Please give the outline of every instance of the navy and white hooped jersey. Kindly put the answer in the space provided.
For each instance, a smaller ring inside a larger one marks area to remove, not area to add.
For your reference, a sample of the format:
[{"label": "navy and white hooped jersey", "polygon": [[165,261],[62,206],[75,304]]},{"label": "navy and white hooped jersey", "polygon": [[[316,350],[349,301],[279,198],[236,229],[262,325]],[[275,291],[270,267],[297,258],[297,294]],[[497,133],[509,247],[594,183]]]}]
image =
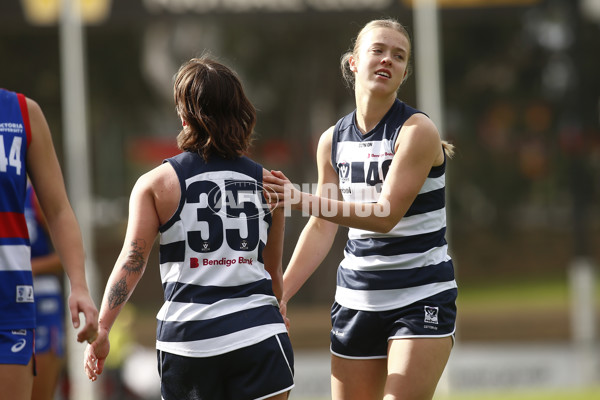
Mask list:
[{"label": "navy and white hooped jersey", "polygon": [[0,89],[0,317],[0,329],[26,329],[35,327],[35,312],[30,255],[30,244],[24,210],[27,183],[26,164],[26,152],[32,137],[25,95]]},{"label": "navy and white hooped jersey", "polygon": [[[452,261],[447,251],[445,201],[445,172],[446,160],[442,165],[433,167],[415,200],[405,215],[391,231],[385,234],[350,228],[342,262],[338,268],[335,300],[344,307],[366,311],[381,311],[400,308],[443,291],[456,288]],[[332,164],[338,173],[339,187],[345,201],[358,202],[377,202],[395,151],[395,144],[401,128],[409,117],[420,112],[396,99],[392,107],[373,130],[363,135],[355,125],[355,111],[339,120],[334,129],[332,144]]]},{"label": "navy and white hooped jersey", "polygon": [[230,160],[214,157],[207,164],[197,153],[185,152],[167,160],[179,176],[182,196],[177,212],[160,230],[160,269],[165,301],[157,316],[157,349],[179,355],[191,357],[207,357],[225,353],[254,344],[274,335],[287,331],[279,310],[278,302],[273,293],[271,277],[264,267],[262,255],[271,221],[262,192],[262,167],[246,157]]}]

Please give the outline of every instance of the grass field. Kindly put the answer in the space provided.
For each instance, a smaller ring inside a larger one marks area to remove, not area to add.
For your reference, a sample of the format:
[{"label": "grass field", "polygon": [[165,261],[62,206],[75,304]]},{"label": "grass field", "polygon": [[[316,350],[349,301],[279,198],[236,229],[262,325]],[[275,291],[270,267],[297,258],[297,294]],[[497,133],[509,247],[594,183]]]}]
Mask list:
[{"label": "grass field", "polygon": [[[463,393],[447,396],[436,396],[433,400],[591,400],[600,399],[600,387],[585,389],[576,389],[569,391],[564,389],[551,391],[547,390],[538,390],[508,391],[467,393]],[[324,397],[310,397],[294,396],[293,391],[290,400],[331,400]]]},{"label": "grass field", "polygon": [[566,389],[554,390],[533,390],[529,389],[520,391],[516,390],[512,391],[493,392],[463,393],[452,396],[437,396],[433,400],[587,400],[600,399],[600,387],[595,388],[567,390]]},{"label": "grass field", "polygon": [[[476,284],[472,283],[460,285],[459,292],[458,305],[467,310],[482,308],[489,309],[488,307],[509,309],[520,308],[524,304],[530,307],[542,306],[540,307],[559,308],[568,306],[570,300],[569,283],[566,279],[556,279],[529,281],[492,282],[484,284]],[[600,291],[596,289],[596,304],[600,306]],[[600,276],[596,276],[596,288],[600,287]]]}]

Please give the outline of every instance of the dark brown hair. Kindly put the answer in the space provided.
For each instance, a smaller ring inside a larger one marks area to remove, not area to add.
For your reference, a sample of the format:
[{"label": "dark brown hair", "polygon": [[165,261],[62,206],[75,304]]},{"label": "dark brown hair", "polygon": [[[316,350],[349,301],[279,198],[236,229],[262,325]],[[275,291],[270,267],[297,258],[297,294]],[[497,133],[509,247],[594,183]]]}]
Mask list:
[{"label": "dark brown hair", "polygon": [[233,158],[238,157],[246,153],[250,145],[251,138],[256,122],[256,110],[245,94],[241,82],[234,71],[222,64],[206,56],[190,59],[182,65],[175,77],[174,90],[174,97],[177,113],[184,122],[184,126],[177,138],[178,147],[184,151],[198,152],[206,161],[212,154],[227,158]]}]

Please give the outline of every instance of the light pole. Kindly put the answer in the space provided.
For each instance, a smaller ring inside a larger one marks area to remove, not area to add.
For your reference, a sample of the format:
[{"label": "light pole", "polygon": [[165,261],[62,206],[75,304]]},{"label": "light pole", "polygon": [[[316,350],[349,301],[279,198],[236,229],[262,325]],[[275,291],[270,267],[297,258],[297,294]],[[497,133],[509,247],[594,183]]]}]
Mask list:
[{"label": "light pole", "polygon": [[[441,52],[439,41],[439,24],[437,0],[413,0],[414,49],[415,59],[416,90],[417,108],[425,111],[436,125],[442,138],[445,136],[443,105],[443,86],[440,62]],[[450,381],[447,368],[439,382],[436,394],[447,397],[450,392]],[[449,207],[446,206],[447,220],[449,220]]]},{"label": "light pole", "polygon": [[[60,45],[63,123],[64,128],[63,135],[66,163],[66,185],[71,203],[78,220],[82,234],[86,256],[86,275],[92,298],[96,299],[96,288],[97,276],[93,248],[94,242],[93,219],[94,211],[90,186],[91,178],[90,174],[86,103],[86,84],[84,63],[85,55],[79,0],[63,0],[60,15]],[[76,333],[70,324],[66,324],[68,356],[67,366],[71,385],[71,399],[96,400],[94,389],[83,372],[83,354],[85,346],[76,342]]]}]

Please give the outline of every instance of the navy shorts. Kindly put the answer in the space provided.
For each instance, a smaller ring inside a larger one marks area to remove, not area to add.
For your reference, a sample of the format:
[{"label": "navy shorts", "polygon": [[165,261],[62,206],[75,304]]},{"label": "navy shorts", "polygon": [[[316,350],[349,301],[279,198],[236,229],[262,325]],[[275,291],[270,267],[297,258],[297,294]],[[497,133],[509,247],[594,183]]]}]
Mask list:
[{"label": "navy shorts", "polygon": [[338,357],[363,359],[382,358],[387,358],[388,341],[392,339],[413,338],[431,338],[452,336],[455,331],[457,289],[451,289],[398,309],[377,312],[353,310],[342,306],[335,302],[332,307],[331,314],[332,328],[330,336],[331,340],[331,352]]},{"label": "navy shorts", "polygon": [[294,371],[292,346],[288,334],[284,333],[270,337],[256,344],[216,356],[201,358],[180,356],[158,350],[159,373],[161,377],[161,388],[162,400],[255,400],[267,398],[290,390],[294,387],[293,375]]},{"label": "navy shorts", "polygon": [[0,364],[12,364],[27,365],[31,360],[34,353],[34,329],[22,329],[20,330],[0,330]]}]

